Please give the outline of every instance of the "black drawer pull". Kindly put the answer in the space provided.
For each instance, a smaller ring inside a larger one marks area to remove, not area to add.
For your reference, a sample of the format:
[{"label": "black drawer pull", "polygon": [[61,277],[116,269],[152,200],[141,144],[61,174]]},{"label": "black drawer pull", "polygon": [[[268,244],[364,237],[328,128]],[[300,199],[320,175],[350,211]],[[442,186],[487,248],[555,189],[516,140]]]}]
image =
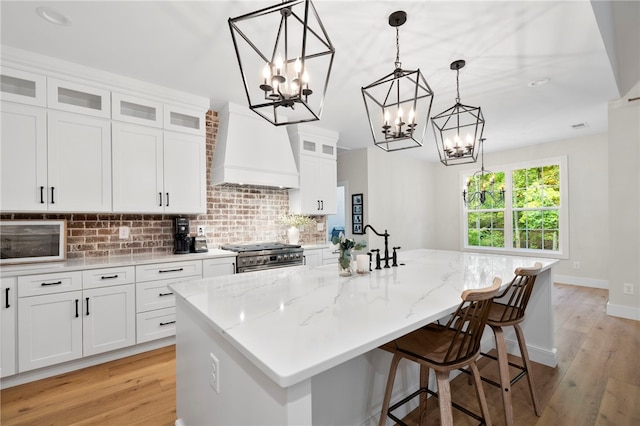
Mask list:
[{"label": "black drawer pull", "polygon": [[40,203],[42,204],[46,203],[44,201],[44,186],[40,186],[40,199],[41,197]]},{"label": "black drawer pull", "polygon": [[166,196],[166,205],[168,208],[169,204],[169,194],[167,191]]},{"label": "black drawer pull", "polygon": [[175,293],[171,292],[166,292],[168,293],[159,293],[159,295],[160,297],[165,296],[173,295]]},{"label": "black drawer pull", "polygon": [[162,194],[163,193],[159,192],[159,206],[162,207]]},{"label": "black drawer pull", "polygon": [[41,286],[45,286],[60,285],[62,284],[62,281],[59,281],[55,282],[48,283],[44,282],[46,283],[41,283]]},{"label": "black drawer pull", "polygon": [[55,189],[52,185],[51,190],[51,204],[55,204],[54,195],[54,191]]},{"label": "black drawer pull", "polygon": [[175,321],[161,322],[160,322],[159,326],[164,326],[172,324],[175,324],[176,321],[174,320]]},{"label": "black drawer pull", "polygon": [[176,268],[178,269],[163,270],[159,270],[159,273],[164,273],[175,272],[179,272],[184,270],[184,268]]},{"label": "black drawer pull", "polygon": [[102,275],[101,280],[109,279],[113,279],[118,278],[118,277],[117,273],[116,275],[110,276],[103,276]]},{"label": "black drawer pull", "polygon": [[79,316],[79,299],[75,299],[75,310],[76,308],[75,317],[78,318]]},{"label": "black drawer pull", "polygon": [[87,297],[86,300],[86,315],[89,316],[89,297]]},{"label": "black drawer pull", "polygon": [[6,288],[5,291],[6,294],[5,295],[6,297],[5,306],[7,309],[10,308],[9,297],[9,292],[10,288]]}]

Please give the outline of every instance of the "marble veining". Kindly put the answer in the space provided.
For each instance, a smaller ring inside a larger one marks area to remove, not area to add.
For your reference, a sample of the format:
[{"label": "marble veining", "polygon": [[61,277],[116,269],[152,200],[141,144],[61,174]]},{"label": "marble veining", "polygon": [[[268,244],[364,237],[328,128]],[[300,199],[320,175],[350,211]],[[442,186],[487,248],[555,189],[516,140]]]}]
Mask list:
[{"label": "marble veining", "polygon": [[225,276],[171,284],[173,291],[209,321],[211,326],[266,374],[283,387],[289,386],[370,350],[421,326],[446,316],[459,304],[461,292],[466,289],[487,287],[496,275],[506,283],[510,280],[516,267],[531,266],[538,260],[548,269],[557,261],[549,259],[429,250],[399,251],[398,260],[403,266],[340,278],[335,264],[318,267],[299,266]]}]

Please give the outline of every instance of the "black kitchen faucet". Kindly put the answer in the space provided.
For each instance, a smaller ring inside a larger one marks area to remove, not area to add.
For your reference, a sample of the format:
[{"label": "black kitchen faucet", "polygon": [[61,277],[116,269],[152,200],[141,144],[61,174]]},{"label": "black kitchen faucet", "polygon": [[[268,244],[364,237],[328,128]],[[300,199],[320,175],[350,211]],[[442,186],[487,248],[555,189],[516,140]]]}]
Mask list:
[{"label": "black kitchen faucet", "polygon": [[379,249],[373,249],[369,252],[376,252],[376,269],[381,269],[381,260],[385,260],[385,264],[384,268],[390,268],[389,264],[389,260],[392,260],[392,266],[394,267],[398,266],[397,261],[396,249],[400,249],[402,247],[393,247],[393,253],[392,257],[389,256],[388,245],[388,237],[390,236],[386,229],[383,234],[378,232],[368,223],[363,229],[363,233],[366,233],[367,228],[370,228],[376,235],[384,237],[384,256],[385,257],[381,258]]}]

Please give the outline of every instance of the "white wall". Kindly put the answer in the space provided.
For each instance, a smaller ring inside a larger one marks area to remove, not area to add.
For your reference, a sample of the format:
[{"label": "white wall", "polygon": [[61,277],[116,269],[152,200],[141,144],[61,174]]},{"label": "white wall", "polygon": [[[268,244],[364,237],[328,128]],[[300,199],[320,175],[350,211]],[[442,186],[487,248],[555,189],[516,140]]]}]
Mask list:
[{"label": "white wall", "polygon": [[[524,148],[485,154],[485,168],[497,171],[495,166],[566,155],[568,164],[569,222],[569,259],[561,260],[554,270],[556,281],[607,288],[608,272],[608,261],[607,256],[609,244],[607,223],[609,219],[608,212],[607,194],[609,189],[608,178],[608,158],[607,135],[596,135],[535,145]],[[461,173],[466,170],[479,170],[480,163],[457,166],[441,167],[436,168],[437,194],[438,200],[435,213],[437,217],[446,218],[446,226],[438,226],[434,248],[458,250],[462,249],[460,237]],[[580,269],[573,269],[573,262],[580,262]],[[487,145],[491,144],[488,138]]]},{"label": "white wall", "polygon": [[[607,314],[640,320],[640,145],[640,100],[629,102],[630,98],[640,97],[640,81],[634,88],[623,99],[609,103],[609,176],[608,201],[610,213],[609,231],[610,249],[608,258],[610,291]],[[623,290],[625,282],[633,286],[633,295],[625,294]]]},{"label": "white wall", "polygon": [[[430,213],[434,198],[432,169],[433,165],[412,158],[409,150],[388,153],[374,146],[368,148],[341,153],[338,157],[338,181],[348,182],[347,191],[346,223],[350,235],[351,228],[351,195],[355,193],[363,193],[364,201],[364,224],[369,224],[382,234],[386,228],[389,233],[389,252],[393,246],[399,246],[403,249],[411,249],[431,246],[434,230],[433,217]],[[384,249],[384,239],[368,231],[364,238],[368,243],[368,247]],[[362,236],[356,235],[356,241]]]}]

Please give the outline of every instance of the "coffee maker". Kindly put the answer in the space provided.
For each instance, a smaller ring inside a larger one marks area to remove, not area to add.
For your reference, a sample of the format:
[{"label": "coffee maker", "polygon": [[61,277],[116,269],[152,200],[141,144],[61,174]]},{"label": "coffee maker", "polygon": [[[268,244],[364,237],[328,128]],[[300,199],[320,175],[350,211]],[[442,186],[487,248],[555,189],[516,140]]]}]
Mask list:
[{"label": "coffee maker", "polygon": [[186,218],[179,217],[175,219],[175,237],[174,254],[184,254],[190,252],[191,238],[189,235],[189,220]]}]

